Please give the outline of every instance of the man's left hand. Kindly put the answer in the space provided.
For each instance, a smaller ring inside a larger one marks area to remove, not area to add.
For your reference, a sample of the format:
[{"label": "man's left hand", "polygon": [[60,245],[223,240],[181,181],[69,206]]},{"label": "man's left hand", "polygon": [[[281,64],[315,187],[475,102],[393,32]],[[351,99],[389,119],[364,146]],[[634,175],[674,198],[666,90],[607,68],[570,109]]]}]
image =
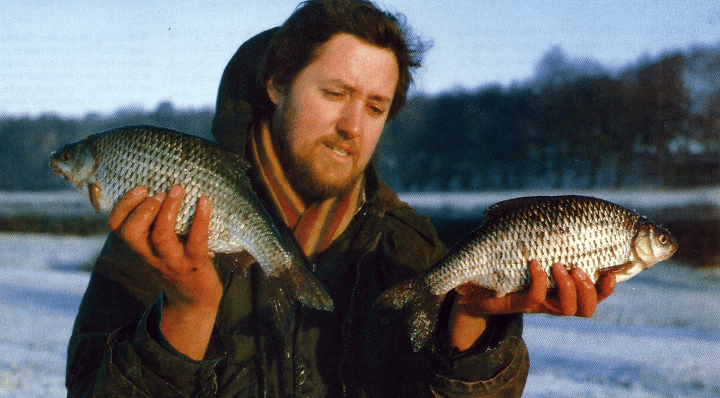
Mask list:
[{"label": "man's left hand", "polygon": [[461,350],[469,348],[480,336],[487,326],[487,318],[492,315],[515,313],[546,313],[555,315],[589,317],[594,314],[598,303],[608,297],[614,290],[615,280],[613,276],[602,277],[595,285],[586,273],[579,268],[574,268],[569,273],[563,265],[555,264],[551,271],[557,286],[557,293],[549,294],[547,276],[537,260],[532,260],[529,266],[531,285],[527,290],[498,297],[488,297],[477,289],[464,289],[464,294],[459,294],[454,305],[449,326],[452,345]]}]

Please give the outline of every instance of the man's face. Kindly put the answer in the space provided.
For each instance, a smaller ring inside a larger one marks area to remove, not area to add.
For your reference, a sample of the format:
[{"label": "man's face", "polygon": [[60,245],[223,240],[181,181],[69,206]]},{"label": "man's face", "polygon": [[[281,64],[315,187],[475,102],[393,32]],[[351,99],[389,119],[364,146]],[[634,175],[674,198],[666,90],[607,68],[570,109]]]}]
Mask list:
[{"label": "man's face", "polygon": [[339,195],[354,185],[360,177],[373,154],[386,121],[398,80],[398,66],[394,53],[390,50],[373,46],[349,34],[337,34],[319,48],[317,58],[300,72],[288,88],[276,88],[268,81],[268,93],[276,108],[272,124],[273,134],[282,165],[293,186],[305,200],[317,200]]}]

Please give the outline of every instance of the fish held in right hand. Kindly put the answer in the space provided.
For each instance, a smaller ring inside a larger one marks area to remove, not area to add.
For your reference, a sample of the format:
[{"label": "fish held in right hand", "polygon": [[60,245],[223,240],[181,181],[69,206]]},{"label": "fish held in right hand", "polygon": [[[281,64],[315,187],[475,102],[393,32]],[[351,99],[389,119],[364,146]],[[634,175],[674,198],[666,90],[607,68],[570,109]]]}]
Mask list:
[{"label": "fish held in right hand", "polygon": [[548,277],[548,288],[555,288],[551,267],[555,264],[563,264],[568,267],[582,269],[594,284],[604,275],[614,275],[617,282],[625,281],[652,265],[671,257],[677,249],[677,243],[668,231],[633,211],[600,199],[578,196],[559,196],[555,197],[532,197],[513,199],[496,204],[487,210],[485,222],[457,245],[440,261],[427,272],[403,282],[383,293],[377,301],[378,305],[398,309],[410,306],[409,326],[413,348],[416,352],[424,345],[435,326],[441,304],[446,294],[453,289],[465,290],[471,285],[476,289],[485,290],[488,295],[502,296],[525,289],[531,283],[527,266],[531,260],[537,260]]}]

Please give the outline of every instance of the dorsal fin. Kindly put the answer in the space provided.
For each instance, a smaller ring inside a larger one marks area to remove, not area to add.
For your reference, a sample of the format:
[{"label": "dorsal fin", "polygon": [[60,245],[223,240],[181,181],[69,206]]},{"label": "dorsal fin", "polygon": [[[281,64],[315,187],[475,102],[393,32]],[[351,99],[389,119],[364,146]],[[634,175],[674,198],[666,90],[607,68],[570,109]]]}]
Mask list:
[{"label": "dorsal fin", "polygon": [[234,165],[238,170],[245,172],[251,168],[251,164],[244,158],[240,155],[234,152],[223,150],[229,163]]},{"label": "dorsal fin", "polygon": [[522,208],[541,208],[551,206],[558,211],[562,211],[563,207],[569,208],[576,208],[588,205],[590,203],[603,204],[613,206],[618,206],[601,199],[587,196],[569,195],[561,195],[557,196],[540,196],[520,197],[499,202],[491,206],[485,212],[486,220],[491,220]]},{"label": "dorsal fin", "polygon": [[249,162],[242,158],[241,157],[237,163],[236,162],[237,168],[235,169],[235,173],[239,180],[249,188],[251,189],[252,184],[248,175],[247,170],[251,167]]},{"label": "dorsal fin", "polygon": [[510,199],[496,203],[490,207],[485,212],[486,220],[491,220],[520,208],[528,207],[534,204],[545,201],[552,197],[546,196],[534,196],[530,197],[522,197]]}]

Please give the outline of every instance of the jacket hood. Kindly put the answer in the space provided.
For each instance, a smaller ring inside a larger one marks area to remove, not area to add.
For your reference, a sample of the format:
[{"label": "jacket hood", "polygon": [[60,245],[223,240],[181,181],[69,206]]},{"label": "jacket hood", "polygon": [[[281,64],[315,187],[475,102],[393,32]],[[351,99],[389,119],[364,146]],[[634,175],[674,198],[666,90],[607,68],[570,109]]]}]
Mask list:
[{"label": "jacket hood", "polygon": [[[220,82],[216,103],[216,111],[212,126],[212,134],[218,144],[222,147],[244,156],[248,127],[252,120],[253,108],[271,106],[259,76],[265,53],[280,27],[276,27],[262,32],[251,38],[241,45],[226,66]],[[435,235],[426,217],[418,216],[409,205],[399,200],[394,192],[383,182],[379,178],[373,166],[369,165],[366,171],[366,192],[368,204],[383,214],[388,214],[410,226],[428,241],[434,241]]]},{"label": "jacket hood", "polygon": [[218,144],[224,148],[244,156],[246,137],[253,109],[257,107],[269,106],[270,103],[259,77],[260,70],[266,51],[279,28],[275,27],[258,34],[248,40],[240,46],[227,65],[221,78],[216,101],[216,111],[212,125],[212,134]]}]

